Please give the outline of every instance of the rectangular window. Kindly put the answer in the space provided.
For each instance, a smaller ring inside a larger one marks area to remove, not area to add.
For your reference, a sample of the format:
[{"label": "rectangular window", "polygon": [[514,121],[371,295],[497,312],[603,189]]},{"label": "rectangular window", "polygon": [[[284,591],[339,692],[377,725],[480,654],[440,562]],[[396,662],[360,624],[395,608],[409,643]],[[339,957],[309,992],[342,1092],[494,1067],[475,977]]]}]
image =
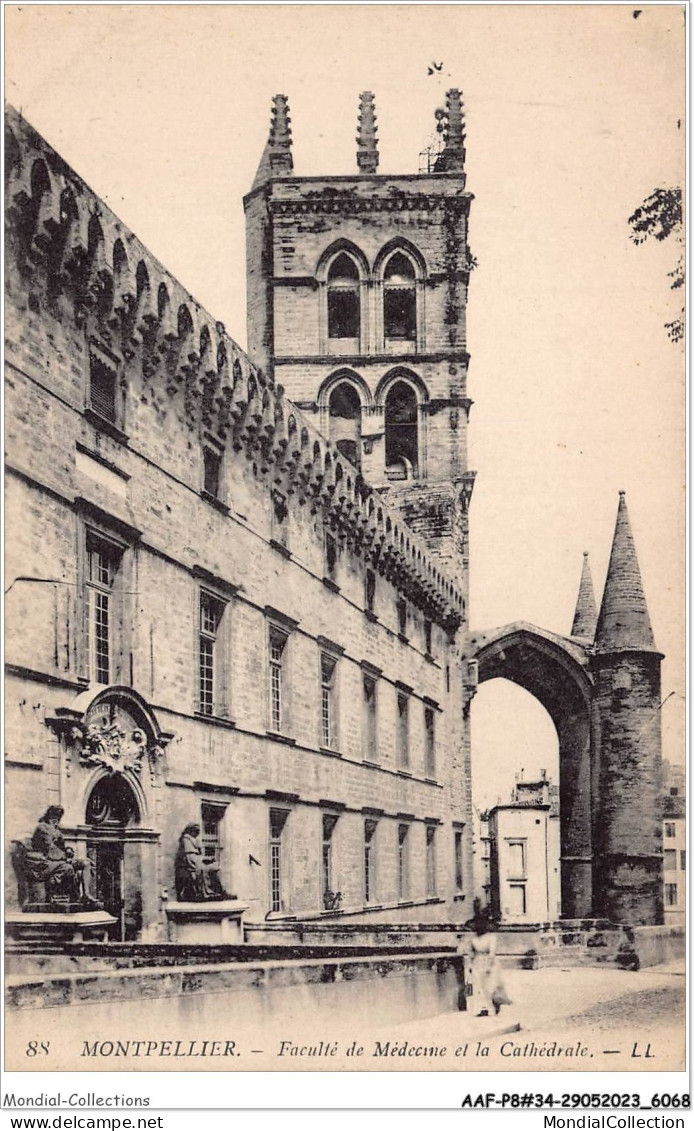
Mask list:
[{"label": "rectangular window", "polygon": [[414,288],[409,286],[404,287],[388,286],[384,292],[384,328],[385,338],[389,340],[405,340],[414,341],[416,337],[416,297]]},{"label": "rectangular window", "polygon": [[289,533],[288,529],[289,525],[289,515],[286,496],[278,490],[273,490],[271,495],[272,507],[272,538],[275,543],[287,549],[289,544]]},{"label": "rectangular window", "polygon": [[507,840],[507,876],[517,878],[526,878],[526,844],[525,840]]},{"label": "rectangular window", "polygon": [[216,684],[218,680],[218,663],[217,650],[219,633],[225,605],[211,594],[204,591],[200,594],[199,610],[200,614],[199,629],[199,693],[198,712],[211,717],[219,705],[217,701]]},{"label": "rectangular window", "polygon": [[682,871],[686,871],[686,850],[680,850],[680,867]]},{"label": "rectangular window", "polygon": [[285,831],[289,812],[285,810],[271,809],[269,816],[269,867],[270,889],[270,912],[279,912],[285,909],[285,874],[284,847]]},{"label": "rectangular window", "polygon": [[664,836],[667,838],[674,838],[676,835],[676,827],[674,822],[665,822],[664,829]]},{"label": "rectangular window", "polygon": [[374,762],[378,760],[377,698],[377,687],[375,678],[364,673],[363,678],[363,756],[365,760]]},{"label": "rectangular window", "polygon": [[364,826],[364,902],[368,904],[377,901],[376,888],[376,866],[375,837],[377,825],[377,821],[373,819],[366,819]]},{"label": "rectangular window", "polygon": [[365,575],[365,609],[370,613],[374,614],[374,609],[376,585],[376,576],[373,570],[367,568]]},{"label": "rectangular window", "polygon": [[324,538],[325,558],[325,576],[330,580],[334,581],[336,573],[338,550],[336,537],[326,529]]},{"label": "rectangular window", "polygon": [[336,659],[325,653],[321,653],[321,740],[322,746],[332,749],[337,749],[335,700],[335,685]]},{"label": "rectangular window", "polygon": [[398,824],[398,898],[401,900],[407,899],[409,894],[409,826],[406,824]]},{"label": "rectangular window", "polygon": [[115,363],[110,366],[104,357],[97,356],[91,351],[90,356],[90,371],[89,402],[90,408],[102,418],[115,424],[117,419],[117,372]]},{"label": "rectangular window", "polygon": [[664,895],[665,905],[669,907],[677,906],[678,902],[678,885],[675,883],[669,883],[664,885]]},{"label": "rectangular window", "polygon": [[358,338],[360,331],[360,305],[358,289],[332,287],[328,288],[328,337],[333,338]]},{"label": "rectangular window", "polygon": [[433,708],[426,706],[424,713],[425,735],[425,775],[427,778],[434,779],[436,775],[435,723],[435,712]]},{"label": "rectangular window", "polygon": [[508,914],[517,917],[526,915],[526,888],[525,884],[508,884]]},{"label": "rectangular window", "polygon": [[205,493],[215,498],[220,499],[222,456],[221,451],[214,447],[208,445],[203,448],[203,488]]},{"label": "rectangular window", "polygon": [[666,849],[663,853],[663,865],[664,869],[669,871],[676,870],[677,866],[677,853],[675,849]]},{"label": "rectangular window", "polygon": [[398,693],[397,700],[397,758],[398,766],[403,769],[409,767],[409,698],[407,694],[402,693]]},{"label": "rectangular window", "polygon": [[397,602],[397,609],[398,631],[401,637],[406,637],[407,621],[407,602],[405,598],[399,598]]},{"label": "rectangular window", "polygon": [[90,680],[99,684],[107,684],[112,681],[116,636],[114,586],[123,551],[113,544],[90,533],[87,538],[86,599],[86,614]]},{"label": "rectangular window", "polygon": [[321,867],[321,887],[322,907],[326,910],[335,909],[338,895],[334,888],[333,863],[333,835],[339,818],[335,815],[323,814],[322,819],[322,844]]},{"label": "rectangular window", "polygon": [[227,806],[208,802],[201,802],[201,813],[203,860],[207,863],[213,863],[220,867],[222,858],[221,825]]},{"label": "rectangular window", "polygon": [[436,858],[436,827],[432,825],[426,826],[426,887],[427,897],[435,897],[437,893]]},{"label": "rectangular window", "polygon": [[269,698],[270,730],[277,734],[282,733],[284,725],[283,700],[283,689],[284,659],[287,640],[287,636],[272,625],[269,636]]},{"label": "rectangular window", "polygon": [[425,651],[427,655],[432,656],[432,621],[429,619],[425,619],[424,625],[425,643]]},{"label": "rectangular window", "polygon": [[463,891],[463,834],[461,830],[454,830],[454,858],[455,886],[456,892],[459,893]]}]

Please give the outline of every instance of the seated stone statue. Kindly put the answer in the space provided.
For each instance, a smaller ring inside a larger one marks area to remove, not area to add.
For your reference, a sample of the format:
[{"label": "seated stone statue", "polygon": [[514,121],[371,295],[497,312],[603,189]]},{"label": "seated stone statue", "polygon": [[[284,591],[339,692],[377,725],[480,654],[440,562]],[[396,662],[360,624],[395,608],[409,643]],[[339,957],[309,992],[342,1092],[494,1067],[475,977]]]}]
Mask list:
[{"label": "seated stone statue", "polygon": [[175,864],[175,882],[178,901],[186,902],[191,901],[197,902],[219,900],[229,898],[220,881],[218,864],[204,860],[203,849],[199,839],[200,826],[194,822],[185,827],[180,837]]},{"label": "seated stone statue", "polygon": [[73,849],[65,845],[59,826],[64,810],[58,806],[49,806],[37,825],[30,842],[13,841],[12,861],[17,878],[19,899],[23,909],[27,910],[37,905],[46,906],[54,910],[64,910],[75,904],[93,906],[97,905],[90,891],[91,865],[89,861],[75,859]]}]

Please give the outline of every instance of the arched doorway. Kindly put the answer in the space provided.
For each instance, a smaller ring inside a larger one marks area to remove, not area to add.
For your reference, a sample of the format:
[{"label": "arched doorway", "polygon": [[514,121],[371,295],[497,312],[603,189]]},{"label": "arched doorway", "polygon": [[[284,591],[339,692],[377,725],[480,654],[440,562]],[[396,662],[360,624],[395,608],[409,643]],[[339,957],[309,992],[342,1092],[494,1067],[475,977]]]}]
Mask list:
[{"label": "arched doorway", "polygon": [[587,651],[579,644],[519,622],[488,634],[479,634],[471,636],[472,656],[477,659],[479,683],[497,678],[511,681],[531,694],[547,711],[556,729],[559,746],[561,877],[561,897],[562,917],[571,919],[591,916],[593,909],[593,813],[596,807],[593,792],[596,786],[592,773],[591,752],[594,744],[593,687],[588,671]]},{"label": "arched doorway", "polygon": [[91,790],[86,804],[87,851],[93,870],[93,884],[96,897],[117,920],[116,937],[122,941],[139,937],[142,929],[142,876],[140,846],[129,837],[129,833],[140,826],[140,808],[134,789],[123,775],[116,772],[101,777]]}]

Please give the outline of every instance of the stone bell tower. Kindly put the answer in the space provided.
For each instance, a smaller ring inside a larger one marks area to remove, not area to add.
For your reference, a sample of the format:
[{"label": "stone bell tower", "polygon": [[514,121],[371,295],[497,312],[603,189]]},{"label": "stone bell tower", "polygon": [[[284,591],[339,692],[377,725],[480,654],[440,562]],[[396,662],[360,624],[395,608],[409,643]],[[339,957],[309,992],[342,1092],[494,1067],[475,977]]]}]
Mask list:
[{"label": "stone bell tower", "polygon": [[472,195],[465,190],[464,115],[460,91],[449,90],[445,108],[435,111],[442,142],[438,153],[427,156],[426,169],[400,176],[380,172],[375,103],[370,91],[360,95],[356,144],[356,171],[338,176],[300,176],[294,173],[289,108],[285,95],[274,96],[269,137],[251,190],[244,200],[247,230],[248,342],[250,355],[357,468],[400,509],[409,527],[419,533],[455,576],[467,600],[468,508],[475,476],[467,464],[467,428],[471,402],[467,395],[466,311],[469,275],[473,264],[468,245],[468,218]]}]

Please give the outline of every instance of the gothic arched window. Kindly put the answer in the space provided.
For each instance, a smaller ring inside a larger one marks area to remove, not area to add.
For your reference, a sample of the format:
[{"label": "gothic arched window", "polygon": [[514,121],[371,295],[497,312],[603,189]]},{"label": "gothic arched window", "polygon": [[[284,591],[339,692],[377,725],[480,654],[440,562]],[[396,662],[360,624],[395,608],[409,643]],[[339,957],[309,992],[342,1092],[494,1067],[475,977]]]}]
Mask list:
[{"label": "gothic arched window", "polygon": [[386,340],[417,341],[416,280],[415,268],[411,259],[401,251],[395,251],[387,261],[383,278],[383,308],[384,336]]},{"label": "gothic arched window", "polygon": [[353,258],[345,252],[341,252],[333,260],[329,268],[327,278],[328,338],[358,339],[360,334],[360,278],[358,268]]},{"label": "gothic arched window", "polygon": [[411,385],[402,380],[397,380],[391,387],[385,399],[385,418],[386,470],[403,478],[418,474],[418,407],[416,395]]},{"label": "gothic arched window", "polygon": [[340,381],[333,389],[329,398],[329,429],[330,439],[335,443],[338,450],[356,467],[360,467],[361,445],[361,400],[354,386],[348,381]]}]

